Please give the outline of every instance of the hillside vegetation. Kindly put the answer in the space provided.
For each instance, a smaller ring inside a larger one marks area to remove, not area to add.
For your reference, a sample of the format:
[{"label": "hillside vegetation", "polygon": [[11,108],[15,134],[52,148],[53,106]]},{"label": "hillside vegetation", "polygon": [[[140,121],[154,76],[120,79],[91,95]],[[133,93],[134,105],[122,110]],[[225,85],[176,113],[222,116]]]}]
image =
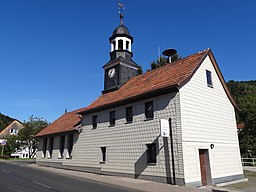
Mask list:
[{"label": "hillside vegetation", "polygon": [[0,132],[5,128],[11,123],[16,119],[14,119],[8,116],[6,116],[0,113]]},{"label": "hillside vegetation", "polygon": [[227,84],[233,97],[241,110],[240,112],[237,112],[237,123],[244,123],[245,126],[239,134],[239,136],[240,148],[242,157],[256,157],[256,81],[243,81],[239,82],[235,81],[229,81]]}]

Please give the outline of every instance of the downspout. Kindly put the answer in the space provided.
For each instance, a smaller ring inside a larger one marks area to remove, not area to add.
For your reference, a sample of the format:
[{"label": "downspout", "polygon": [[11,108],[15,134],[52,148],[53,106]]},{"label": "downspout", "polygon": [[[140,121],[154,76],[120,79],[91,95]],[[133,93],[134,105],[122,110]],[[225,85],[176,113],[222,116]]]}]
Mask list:
[{"label": "downspout", "polygon": [[173,136],[171,122],[171,118],[169,118],[169,122],[170,134],[170,138],[171,150],[172,164],[173,181],[173,185],[176,185],[176,181],[175,168],[174,153],[173,140]]}]

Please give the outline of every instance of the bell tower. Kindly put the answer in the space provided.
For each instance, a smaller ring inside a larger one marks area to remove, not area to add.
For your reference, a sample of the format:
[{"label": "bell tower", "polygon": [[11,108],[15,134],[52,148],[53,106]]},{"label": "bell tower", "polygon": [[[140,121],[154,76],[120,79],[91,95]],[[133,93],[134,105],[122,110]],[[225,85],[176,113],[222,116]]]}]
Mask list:
[{"label": "bell tower", "polygon": [[102,92],[103,94],[109,92],[117,90],[120,87],[125,83],[131,78],[137,75],[138,73],[139,66],[132,60],[133,55],[132,50],[133,38],[130,34],[128,28],[124,26],[123,22],[124,14],[120,13],[120,25],[113,31],[112,35],[109,39],[109,41],[111,45],[110,58],[109,62],[104,65],[103,67],[105,72],[104,83],[104,89]]}]

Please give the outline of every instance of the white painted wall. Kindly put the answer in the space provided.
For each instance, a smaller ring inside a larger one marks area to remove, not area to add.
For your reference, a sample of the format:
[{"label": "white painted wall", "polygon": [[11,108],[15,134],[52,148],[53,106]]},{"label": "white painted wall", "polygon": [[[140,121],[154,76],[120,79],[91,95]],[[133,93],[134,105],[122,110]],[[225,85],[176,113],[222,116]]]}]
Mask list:
[{"label": "white painted wall", "polygon": [[[212,179],[222,177],[233,175],[243,174],[242,170],[236,125],[236,122],[234,109],[223,88],[212,63],[208,55],[202,64],[189,82],[180,89],[181,124],[182,128],[182,139],[185,182],[187,183],[201,181],[200,165],[199,160],[199,149],[209,149],[209,154]],[[210,70],[212,74],[213,88],[207,86],[206,74],[206,70]],[[210,149],[210,144],[214,144],[214,149]]]}]

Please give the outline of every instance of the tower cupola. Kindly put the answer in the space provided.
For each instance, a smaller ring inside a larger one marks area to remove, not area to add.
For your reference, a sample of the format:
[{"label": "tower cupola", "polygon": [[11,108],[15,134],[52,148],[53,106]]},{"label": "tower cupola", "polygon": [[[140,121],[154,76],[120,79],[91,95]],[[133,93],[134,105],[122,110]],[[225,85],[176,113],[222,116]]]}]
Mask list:
[{"label": "tower cupola", "polygon": [[101,92],[105,93],[116,90],[125,83],[131,78],[137,75],[138,73],[139,66],[132,60],[133,55],[132,50],[133,38],[130,34],[128,29],[124,24],[123,20],[124,16],[124,14],[120,13],[120,23],[118,27],[113,31],[112,35],[109,39],[109,41],[111,45],[110,58],[109,62],[104,65],[103,67],[105,71],[104,84],[104,90]]},{"label": "tower cupola", "polygon": [[[130,35],[128,28],[124,26],[123,21],[124,15],[122,14],[120,14],[120,25],[113,31],[112,35],[109,39],[111,46],[111,51],[110,53],[111,59],[115,59],[119,56],[123,56],[125,58],[131,59],[132,55],[132,51],[131,47],[133,42],[133,37],[131,36]],[[128,54],[123,54],[126,53]]]}]

